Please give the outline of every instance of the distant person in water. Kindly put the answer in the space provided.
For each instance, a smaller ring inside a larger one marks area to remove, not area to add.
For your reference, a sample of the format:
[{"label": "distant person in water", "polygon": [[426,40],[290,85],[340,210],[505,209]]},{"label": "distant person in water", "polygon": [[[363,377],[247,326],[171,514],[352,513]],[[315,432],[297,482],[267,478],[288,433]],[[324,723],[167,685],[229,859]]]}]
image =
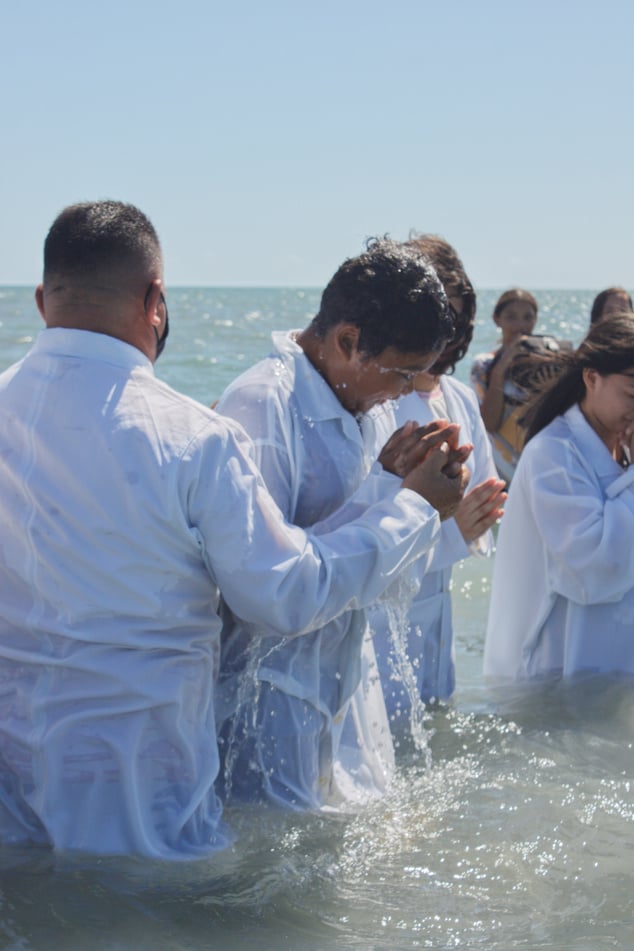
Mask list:
[{"label": "distant person in water", "polygon": [[459,256],[449,243],[436,235],[421,235],[408,242],[433,265],[443,285],[454,315],[455,325],[453,339],[428,371],[415,375],[412,392],[402,395],[394,405],[394,427],[402,426],[410,419],[422,425],[437,419],[447,419],[460,426],[459,441],[474,445],[468,464],[471,474],[469,487],[453,518],[442,522],[440,541],[417,564],[416,576],[420,586],[406,612],[389,610],[380,602],[368,612],[387,709],[392,725],[405,727],[412,700],[408,691],[413,685],[423,702],[447,700],[454,691],[455,675],[451,596],[452,565],[472,554],[490,555],[492,548],[491,526],[502,516],[505,483],[499,479],[493,461],[491,447],[473,390],[453,377],[456,364],[465,356],[472,339],[476,308],[476,295]]},{"label": "distant person in water", "polygon": [[592,304],[590,322],[592,325],[609,316],[620,313],[633,313],[633,308],[632,299],[628,292],[622,287],[611,287],[599,293],[595,298]]},{"label": "distant person in water", "polygon": [[634,468],[631,464],[634,447],[634,321],[622,314],[596,322],[576,352],[558,354],[558,371],[528,412],[527,442],[514,477],[498,539],[484,657],[484,673],[490,677],[520,680],[618,672],[634,675]]},{"label": "distant person in water", "polygon": [[494,351],[478,355],[473,362],[471,372],[471,383],[478,397],[481,415],[492,444],[494,461],[500,477],[510,483],[522,448],[525,433],[518,420],[525,397],[523,390],[512,379],[509,372],[514,359],[522,349],[522,344],[526,337],[532,335],[537,321],[538,305],[534,296],[526,290],[515,288],[502,293],[494,308],[492,319],[501,332],[501,345]]},{"label": "distant person in water", "polygon": [[[367,414],[379,404],[411,390],[415,376],[433,364],[453,333],[453,322],[444,291],[432,267],[413,249],[387,239],[371,242],[366,252],[343,263],[325,288],[318,313],[305,329],[273,334],[274,351],[228,386],[217,408],[241,423],[255,442],[258,464],[270,491],[289,521],[317,532],[339,521],[345,511],[391,492],[396,473],[408,470],[408,454],[427,450],[418,427],[392,439],[391,472],[376,463],[377,419]],[[252,650],[253,631],[234,619],[224,630],[221,675],[224,682],[221,735],[229,794],[239,799],[262,800],[297,809],[317,809],[353,795],[375,795],[384,789],[392,758],[390,733],[380,688],[356,712],[359,741],[355,763],[346,757],[347,770],[338,771],[338,728],[360,680],[362,663],[372,663],[371,642],[365,641],[366,613],[357,607],[303,639],[279,646],[262,626],[258,631],[262,641]],[[429,548],[438,538],[441,519],[452,515],[464,493],[464,471],[458,463],[455,477],[438,473],[429,482]],[[449,443],[457,462],[465,460],[469,448],[458,448],[457,429],[443,425],[430,440]],[[373,750],[365,740],[370,734],[377,740]]]},{"label": "distant person in water", "polygon": [[[215,787],[219,765],[214,704],[220,649],[219,600],[253,624],[266,625],[280,638],[325,625],[340,612],[371,603],[400,569],[426,550],[437,530],[438,515],[421,490],[443,510],[459,500],[463,478],[443,475],[449,454],[437,451],[402,480],[395,478],[382,500],[340,531],[315,539],[285,522],[254,465],[252,445],[241,427],[168,388],[154,376],[153,365],[167,340],[168,322],[161,248],[153,225],[136,207],[109,200],[70,206],[55,219],[44,244],[44,282],[36,289],[36,302],[46,326],[25,358],[0,375],[0,685],[0,843],[96,853],[135,853],[166,860],[204,857],[228,842]],[[393,384],[403,370],[389,365],[384,377]],[[439,334],[447,318],[439,313]]]}]

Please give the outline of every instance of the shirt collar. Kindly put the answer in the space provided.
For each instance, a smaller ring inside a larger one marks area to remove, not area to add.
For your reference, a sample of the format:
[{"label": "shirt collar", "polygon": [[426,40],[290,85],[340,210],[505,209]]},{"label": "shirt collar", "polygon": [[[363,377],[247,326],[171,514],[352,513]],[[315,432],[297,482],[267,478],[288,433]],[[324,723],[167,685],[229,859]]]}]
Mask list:
[{"label": "shirt collar", "polygon": [[146,355],[137,348],[117,338],[108,335],[85,330],[57,327],[41,330],[35,341],[32,352],[45,355],[68,356],[97,360],[130,370],[141,366],[153,373],[153,365]]},{"label": "shirt collar", "polygon": [[313,365],[297,342],[296,335],[302,331],[295,330],[286,332],[273,332],[273,340],[276,350],[284,357],[293,361],[295,369],[295,385],[300,385],[302,389],[302,407],[304,412],[316,421],[325,421],[335,419],[341,420],[345,428],[350,425],[350,432],[355,432],[358,438],[359,428],[355,418],[341,403],[330,386]]},{"label": "shirt collar", "polygon": [[277,351],[286,359],[293,362],[295,377],[295,387],[301,388],[301,399],[302,415],[318,422],[336,421],[348,438],[356,442],[363,441],[360,428],[356,418],[340,402],[332,388],[315,368],[297,342],[297,335],[302,332],[299,330],[273,332],[273,342]]},{"label": "shirt collar", "polygon": [[577,403],[567,410],[564,416],[577,443],[586,459],[592,460],[592,466],[599,477],[614,477],[621,474],[621,468],[609,451],[606,445],[587,421]]}]

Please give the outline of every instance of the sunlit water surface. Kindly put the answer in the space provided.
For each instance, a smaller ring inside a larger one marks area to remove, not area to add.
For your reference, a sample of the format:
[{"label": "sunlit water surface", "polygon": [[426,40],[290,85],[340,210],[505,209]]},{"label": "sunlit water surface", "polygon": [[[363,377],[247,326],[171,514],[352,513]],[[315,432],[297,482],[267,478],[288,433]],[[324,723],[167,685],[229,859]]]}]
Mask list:
[{"label": "sunlit water surface", "polygon": [[[9,949],[153,949],[241,949],[314,951],[440,948],[634,949],[634,686],[630,681],[606,680],[495,694],[482,681],[480,669],[492,562],[470,560],[453,571],[458,685],[452,704],[426,713],[428,753],[417,749],[398,725],[397,777],[386,799],[348,815],[298,815],[265,810],[227,810],[226,818],[235,832],[235,846],[209,861],[168,867],[137,860],[67,859],[44,854],[0,852],[0,946]],[[234,376],[267,352],[271,330],[305,325],[317,307],[319,294],[314,290],[178,289],[169,292],[172,333],[156,373],[203,403],[211,403]],[[0,289],[0,365],[7,365],[24,353],[40,326],[29,289]],[[537,292],[542,318],[538,329],[579,342],[587,323],[592,294],[585,292]],[[475,341],[457,376],[466,380],[471,356],[495,344],[495,330],[489,317],[496,292],[481,291]]]}]

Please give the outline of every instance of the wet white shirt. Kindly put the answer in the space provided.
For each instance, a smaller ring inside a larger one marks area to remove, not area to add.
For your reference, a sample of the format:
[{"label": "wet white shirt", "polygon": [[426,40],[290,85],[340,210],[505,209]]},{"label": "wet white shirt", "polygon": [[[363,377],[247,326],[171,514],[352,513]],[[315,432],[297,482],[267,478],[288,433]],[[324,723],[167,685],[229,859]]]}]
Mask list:
[{"label": "wet white shirt", "polygon": [[634,674],[634,466],[624,471],[612,457],[604,443],[586,421],[578,406],[574,406],[531,440],[525,448],[512,483],[498,540],[484,658],[484,673],[489,677],[521,679],[615,672]]},{"label": "wet white shirt", "polygon": [[230,607],[249,622],[262,621],[286,636],[326,623],[341,610],[373,601],[397,567],[427,547],[428,507],[416,494],[399,488],[363,518],[333,534],[312,541],[299,529],[285,524],[250,457],[253,447],[241,428],[174,391],[154,377],[152,365],[139,350],[106,335],[65,329],[46,329],[25,358],[0,377],[0,842],[41,842],[56,848],[180,858],[207,854],[225,843],[214,785],[218,770],[214,694],[220,648],[219,588]]},{"label": "wet white shirt", "polygon": [[[412,703],[405,684],[415,685],[419,696],[424,701],[447,699],[453,692],[455,684],[455,661],[450,584],[453,565],[473,553],[490,555],[493,537],[489,531],[473,546],[466,543],[453,517],[442,523],[439,542],[417,565],[418,590],[410,601],[404,600],[401,611],[387,610],[381,602],[368,611],[388,713],[393,716],[407,712]],[[395,429],[412,419],[423,425],[442,417],[460,425],[459,443],[473,443],[474,449],[467,462],[470,472],[470,489],[489,478],[497,478],[490,442],[482,421],[476,396],[470,388],[451,376],[443,375],[436,390],[431,393],[412,392],[394,404]]]},{"label": "wet white shirt", "polygon": [[[366,500],[390,492],[399,480],[371,462],[358,421],[344,407],[295,341],[294,332],[274,334],[275,351],[232,383],[218,404],[218,411],[239,420],[255,442],[258,465],[272,494],[287,519],[303,527],[315,526],[316,532],[341,520],[341,508],[348,513],[363,509]],[[254,750],[241,759],[245,769],[258,757],[264,788],[257,787],[258,777],[251,775],[256,788],[245,787],[244,796],[257,796],[258,792],[275,802],[318,809],[332,795],[333,763],[337,741],[336,724],[360,681],[363,637],[366,627],[365,611],[355,609],[306,637],[272,648],[267,638],[261,643],[258,658],[251,657],[247,665],[267,687],[266,694],[260,693],[259,702],[268,714],[262,715]],[[226,646],[227,668],[234,660],[239,678],[244,672],[244,636],[238,624]],[[379,709],[361,704],[357,716],[384,717],[385,742],[391,747],[389,728],[382,703]],[[224,717],[235,715],[236,683],[229,680],[225,692]],[[439,531],[438,514],[428,505],[428,545],[432,544]],[[371,786],[377,773],[366,762],[366,775]],[[281,725],[291,719],[286,740],[282,740]],[[234,793],[244,777],[234,776]],[[368,747],[358,753],[372,757]],[[364,650],[373,652],[370,642]],[[376,439],[373,428],[369,441]]]}]

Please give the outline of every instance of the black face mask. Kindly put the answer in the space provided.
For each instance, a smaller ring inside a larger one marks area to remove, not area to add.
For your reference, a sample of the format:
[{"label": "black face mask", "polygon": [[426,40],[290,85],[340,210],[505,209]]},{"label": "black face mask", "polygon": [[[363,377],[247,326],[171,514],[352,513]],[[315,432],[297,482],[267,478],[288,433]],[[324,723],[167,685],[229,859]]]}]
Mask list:
[{"label": "black face mask", "polygon": [[[169,319],[168,310],[164,294],[161,291],[160,298],[160,302],[162,302],[165,309],[165,326],[161,337],[159,337],[157,328],[154,326],[154,330],[156,341],[156,353],[155,360],[159,357],[164,350],[166,341],[169,334]],[[147,301],[152,288],[151,284],[146,293],[144,304],[147,308]]]},{"label": "black face mask", "polygon": [[161,354],[165,348],[165,344],[169,334],[169,318],[167,305],[163,293],[161,293],[160,297],[165,309],[165,327],[160,338],[156,327],[154,329],[156,340],[156,360]]}]

